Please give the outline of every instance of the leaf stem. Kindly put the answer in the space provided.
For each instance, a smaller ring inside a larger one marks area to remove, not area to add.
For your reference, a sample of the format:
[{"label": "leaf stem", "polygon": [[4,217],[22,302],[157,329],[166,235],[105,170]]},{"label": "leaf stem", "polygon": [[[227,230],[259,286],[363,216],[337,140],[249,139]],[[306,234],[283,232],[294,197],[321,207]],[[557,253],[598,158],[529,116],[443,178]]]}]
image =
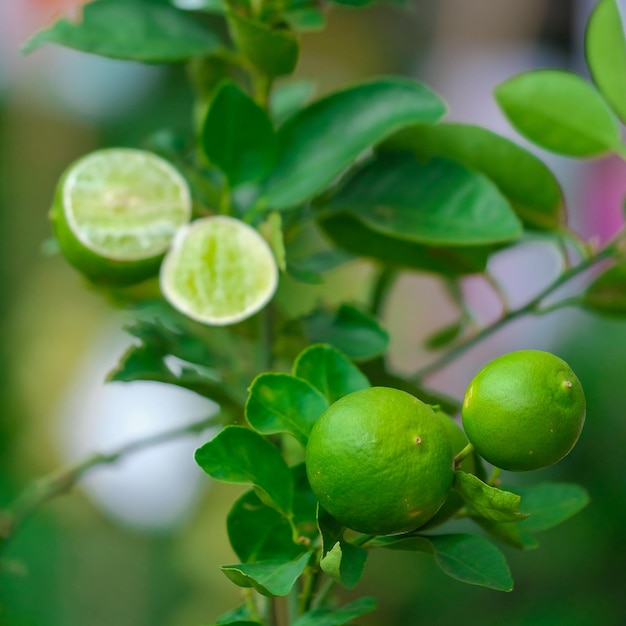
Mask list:
[{"label": "leaf stem", "polygon": [[380,270],[374,281],[371,294],[370,311],[374,316],[379,317],[389,294],[398,276],[398,269],[385,265]]},{"label": "leaf stem", "polygon": [[469,456],[474,453],[474,447],[472,443],[468,443],[454,458],[454,469],[458,469],[461,463]]}]

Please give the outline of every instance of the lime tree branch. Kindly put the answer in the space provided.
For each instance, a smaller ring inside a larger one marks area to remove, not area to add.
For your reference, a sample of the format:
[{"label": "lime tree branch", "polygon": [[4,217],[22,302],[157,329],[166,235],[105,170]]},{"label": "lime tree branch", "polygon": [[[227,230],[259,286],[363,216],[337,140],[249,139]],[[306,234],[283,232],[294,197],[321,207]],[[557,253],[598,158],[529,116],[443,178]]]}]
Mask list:
[{"label": "lime tree branch", "polygon": [[210,428],[223,422],[222,413],[171,429],[130,442],[111,452],[105,453],[95,453],[75,464],[55,471],[35,481],[20,494],[6,510],[0,512],[0,552],[4,548],[27,519],[45,503],[67,492],[94,468],[115,463],[137,452],[187,436],[199,434]]}]

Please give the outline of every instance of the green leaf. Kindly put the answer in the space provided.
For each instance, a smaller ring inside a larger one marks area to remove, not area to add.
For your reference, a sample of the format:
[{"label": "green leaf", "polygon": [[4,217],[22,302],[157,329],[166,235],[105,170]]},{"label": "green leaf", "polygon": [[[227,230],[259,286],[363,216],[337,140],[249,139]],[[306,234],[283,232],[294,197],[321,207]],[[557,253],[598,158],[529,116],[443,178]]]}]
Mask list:
[{"label": "green leaf", "polygon": [[581,305],[586,308],[598,313],[609,315],[617,315],[621,316],[626,314],[626,261],[621,261],[602,272],[587,288],[582,296]]},{"label": "green leaf", "polygon": [[585,37],[585,50],[587,62],[594,81],[603,95],[625,124],[626,122],[626,36],[624,32],[624,25],[617,2],[613,0],[600,0],[596,5],[588,21]]},{"label": "green leaf", "polygon": [[269,244],[276,260],[279,269],[284,272],[286,269],[286,252],[283,234],[281,213],[276,212],[271,212],[263,223],[259,224],[258,229]]},{"label": "green leaf", "polygon": [[83,5],[81,21],[75,23],[63,18],[47,29],[37,32],[23,47],[23,53],[29,53],[45,44],[52,43],[107,57],[145,62],[164,63],[185,61],[196,55],[209,55],[218,51],[223,45],[211,29],[190,15],[171,6],[124,0],[101,0]]},{"label": "green leaf", "polygon": [[267,184],[267,202],[272,209],[289,209],[311,198],[321,191],[364,152],[393,133],[410,124],[434,122],[444,114],[445,108],[441,100],[425,86],[411,80],[398,78],[381,78],[330,95],[313,103],[290,118],[279,130],[279,155],[277,165]]},{"label": "green leaf", "polygon": [[229,29],[236,46],[251,62],[256,68],[269,77],[276,77],[291,74],[295,68],[298,59],[299,51],[298,41],[290,31],[272,29],[260,22],[242,16],[233,12],[229,12],[227,18]]},{"label": "green leaf", "polygon": [[529,228],[546,229],[557,228],[564,220],[565,215],[563,194],[556,177],[544,163],[531,153],[513,142],[482,127],[467,124],[443,123],[444,124],[415,126],[404,130],[392,137],[382,146],[382,150],[407,150],[421,159],[443,157],[457,162],[488,177],[508,199],[519,217]]},{"label": "green leaf", "polygon": [[369,162],[357,170],[321,210],[322,212],[347,213],[363,222],[371,230],[393,238],[434,246],[482,245],[513,241],[522,235],[522,227],[508,202],[489,179],[454,162],[438,158],[421,163],[412,154],[387,154]]},{"label": "green leaf", "polygon": [[294,259],[288,259],[287,264],[287,272],[298,281],[310,284],[322,284],[324,281],[323,273],[354,259],[354,255],[340,249],[332,248],[315,252],[306,256]]},{"label": "green leaf", "polygon": [[436,331],[427,338],[424,342],[424,346],[429,350],[437,350],[447,346],[454,342],[463,332],[465,328],[465,324],[464,321],[456,321]]},{"label": "green leaf", "polygon": [[264,596],[283,596],[288,595],[299,576],[304,572],[312,553],[308,551],[297,559],[288,561],[279,560],[223,566],[221,569],[230,580],[241,587],[252,587]]},{"label": "green leaf", "polygon": [[289,517],[292,510],[294,485],[290,471],[278,449],[261,435],[247,428],[239,426],[228,426],[213,439],[196,450],[195,459],[199,466],[208,474],[214,478],[224,482],[253,485],[269,498],[272,505],[282,514]]},{"label": "green leaf", "polygon": [[318,31],[323,29],[326,25],[326,17],[323,11],[313,6],[303,6],[290,9],[285,12],[284,17],[286,21],[294,30],[303,32]]},{"label": "green leaf", "polygon": [[437,565],[449,576],[462,582],[482,586],[501,591],[511,591],[513,587],[513,581],[504,556],[500,550],[484,537],[468,534],[450,534],[448,535],[420,536],[401,539],[392,538],[378,539],[376,545],[394,549],[419,551],[433,554]]},{"label": "green leaf", "polygon": [[225,1],[226,0],[202,0],[201,2],[195,1],[192,8],[188,7],[189,3],[184,0],[173,0],[172,3],[179,8],[185,10],[201,11],[209,13],[213,13],[219,15],[225,15],[227,7]]},{"label": "green leaf", "polygon": [[594,87],[576,74],[559,70],[535,70],[520,74],[497,86],[495,93],[499,105],[514,127],[529,140],[546,149],[571,157],[589,157],[619,148],[621,144],[619,124],[605,100]]},{"label": "green leaf", "polygon": [[307,348],[298,356],[295,362],[293,371],[294,375],[307,381],[323,394],[329,404],[350,393],[370,386],[367,377],[341,352],[332,346],[325,344],[317,344]]},{"label": "green leaf", "polygon": [[204,151],[209,160],[223,171],[232,188],[242,183],[258,180],[270,172],[276,157],[276,136],[271,122],[264,110],[260,107],[234,83],[226,82],[219,87],[207,112],[201,131],[201,140]]},{"label": "green leaf", "polygon": [[521,527],[525,524],[522,522],[498,522],[480,517],[476,516],[471,518],[492,537],[506,544],[521,550],[528,550],[537,548],[539,544],[531,535],[523,531]]},{"label": "green leaf", "polygon": [[525,520],[529,515],[519,512],[520,497],[513,493],[488,485],[472,474],[456,470],[455,474],[453,488],[474,511],[480,516],[498,522],[515,522]]},{"label": "green leaf", "polygon": [[495,247],[476,246],[440,247],[424,245],[387,236],[370,229],[359,220],[347,214],[340,215],[320,216],[320,227],[335,245],[355,255],[382,261],[386,265],[408,268],[454,277],[484,272],[490,254],[495,251]]},{"label": "green leaf", "polygon": [[287,374],[277,373],[265,373],[256,377],[251,386],[245,409],[246,418],[253,428],[262,434],[288,433],[294,436],[302,445],[306,445],[311,428],[319,416],[329,407],[325,397],[307,381]]},{"label": "green leaf", "polygon": [[315,91],[315,83],[307,79],[302,79],[298,80],[293,80],[277,86],[272,91],[270,95],[269,109],[272,117],[277,123],[281,123],[300,109],[311,99]]},{"label": "green leaf", "polygon": [[341,626],[350,622],[360,616],[375,610],[376,606],[376,602],[375,598],[369,597],[363,597],[339,608],[314,610],[299,617],[293,624],[293,626]]},{"label": "green leaf", "polygon": [[350,358],[357,361],[371,359],[385,352],[388,346],[389,336],[374,317],[351,305],[342,304],[336,312],[317,311],[305,319],[307,333],[312,343],[329,343]]}]

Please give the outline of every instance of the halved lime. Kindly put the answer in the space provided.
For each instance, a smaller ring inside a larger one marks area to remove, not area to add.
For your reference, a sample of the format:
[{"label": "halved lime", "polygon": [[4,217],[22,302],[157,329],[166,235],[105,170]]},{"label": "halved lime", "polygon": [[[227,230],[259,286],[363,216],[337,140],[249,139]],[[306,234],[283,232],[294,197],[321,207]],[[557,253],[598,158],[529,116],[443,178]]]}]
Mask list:
[{"label": "halved lime", "polygon": [[59,182],[50,215],[61,250],[68,261],[94,282],[110,284],[133,284],[156,274],[161,260],[179,228],[188,223],[191,217],[191,197],[186,181],[170,163],[152,153],[135,149],[113,148],[96,151],[78,160],[67,169]]},{"label": "halved lime", "polygon": [[197,220],[180,230],[162,264],[160,274],[161,289],[164,296],[175,308],[196,321],[213,325],[226,325],[238,322],[254,314],[267,304],[276,290],[278,279],[278,271],[275,259],[268,243],[254,228],[237,219],[224,216],[212,216]]}]

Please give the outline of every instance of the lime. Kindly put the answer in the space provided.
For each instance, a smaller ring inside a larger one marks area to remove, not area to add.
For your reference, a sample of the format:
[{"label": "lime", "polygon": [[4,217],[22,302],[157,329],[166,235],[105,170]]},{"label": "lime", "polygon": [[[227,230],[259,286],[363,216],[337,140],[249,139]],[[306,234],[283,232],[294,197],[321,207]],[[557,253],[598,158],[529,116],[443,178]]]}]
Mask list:
[{"label": "lime", "polygon": [[96,151],[76,161],[64,172],[58,185],[50,215],[61,250],[68,261],[94,282],[115,285],[133,284],[156,274],[161,260],[179,228],[188,222],[191,216],[191,196],[185,180],[171,164],[152,153],[141,150],[115,148]]},{"label": "lime", "polygon": [[368,534],[394,534],[416,529],[435,515],[450,491],[453,479],[452,451],[446,430],[440,418],[432,408],[406,392],[386,387],[373,387],[348,394],[331,405],[314,424],[306,448],[306,468],[311,487],[321,506],[346,527]]},{"label": "lime", "polygon": [[568,364],[551,353],[534,350],[524,350],[500,356],[485,366],[474,378],[466,391],[462,411],[465,432],[479,454],[492,465],[506,470],[519,471],[534,470],[554,464],[568,454],[579,438],[585,420],[585,399],[581,384]]},{"label": "lime", "polygon": [[160,273],[161,291],[170,304],[187,316],[199,322],[215,325],[233,324],[250,316],[262,308],[272,297],[277,287],[278,273],[276,261],[266,240],[252,227],[237,219],[224,216],[212,216],[197,220],[180,230],[162,264]]}]

